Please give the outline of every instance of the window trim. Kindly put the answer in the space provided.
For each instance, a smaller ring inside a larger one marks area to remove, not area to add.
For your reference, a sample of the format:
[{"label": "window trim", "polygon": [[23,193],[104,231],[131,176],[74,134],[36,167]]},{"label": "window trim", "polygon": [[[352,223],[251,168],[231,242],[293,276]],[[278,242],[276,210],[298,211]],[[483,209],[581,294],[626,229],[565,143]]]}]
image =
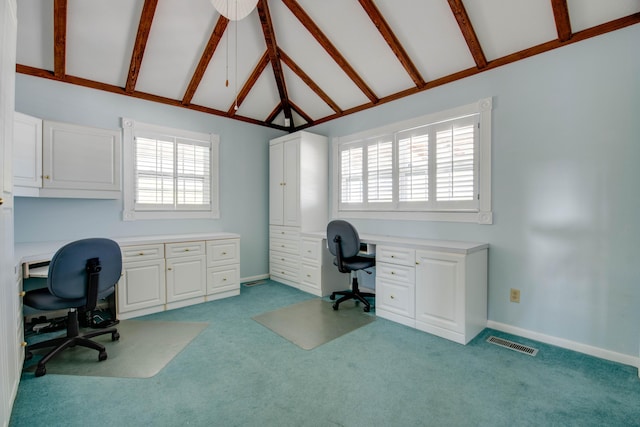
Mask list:
[{"label": "window trim", "polygon": [[[122,117],[123,139],[123,221],[154,219],[220,219],[219,202],[219,135],[202,133],[166,127],[139,122]],[[210,182],[211,200],[210,209],[204,210],[183,209],[173,210],[158,210],[142,209],[135,210],[135,178],[134,174],[135,144],[136,131],[147,133],[161,133],[175,137],[203,141],[209,141],[211,145],[211,159]]]},{"label": "window trim", "polygon": [[[493,224],[493,217],[491,195],[491,129],[492,97],[487,97],[473,103],[399,122],[341,137],[332,138],[332,218],[350,219],[354,218],[371,219],[466,222],[482,224]],[[404,211],[398,210],[340,209],[339,197],[340,193],[340,145],[359,140],[365,140],[408,129],[450,120],[455,118],[477,114],[480,127],[478,131],[479,144],[478,153],[478,190],[479,200],[477,209],[453,211],[439,210]]]}]

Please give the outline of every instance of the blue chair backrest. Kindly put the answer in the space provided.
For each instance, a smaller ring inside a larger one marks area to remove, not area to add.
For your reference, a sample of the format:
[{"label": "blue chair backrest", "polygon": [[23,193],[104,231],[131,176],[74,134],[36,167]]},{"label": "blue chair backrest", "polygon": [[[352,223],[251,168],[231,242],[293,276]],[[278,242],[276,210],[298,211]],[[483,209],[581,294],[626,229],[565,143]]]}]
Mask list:
[{"label": "blue chair backrest", "polygon": [[342,249],[342,258],[345,259],[350,258],[357,255],[360,249],[360,239],[357,231],[353,225],[346,221],[342,220],[334,220],[329,223],[327,227],[327,239],[328,247],[332,255],[337,256],[337,243],[334,241],[336,236],[340,236],[340,241]]},{"label": "blue chair backrest", "polygon": [[89,238],[72,242],[59,249],[50,262],[47,284],[50,292],[59,298],[70,299],[85,298],[87,287],[87,274],[86,270],[87,260],[98,257],[101,267],[99,278],[98,294],[114,286],[119,280],[122,269],[122,259],[120,247],[115,241],[104,238]]}]

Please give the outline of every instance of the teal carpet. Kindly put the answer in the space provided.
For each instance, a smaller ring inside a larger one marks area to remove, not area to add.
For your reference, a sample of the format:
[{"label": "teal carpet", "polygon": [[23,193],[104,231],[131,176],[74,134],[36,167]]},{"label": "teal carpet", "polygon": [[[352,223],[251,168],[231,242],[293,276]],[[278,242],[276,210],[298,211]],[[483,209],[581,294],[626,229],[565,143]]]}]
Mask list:
[{"label": "teal carpet", "polygon": [[[242,288],[240,296],[139,318],[146,320],[205,322],[210,324],[156,376],[144,379],[73,376],[49,374],[37,379],[29,371],[23,374],[9,426],[398,426],[640,426],[640,381],[637,369],[488,330],[464,346],[381,319],[371,323],[309,351],[303,350],[254,321],[253,316],[313,298],[309,295],[275,282],[268,281],[262,285]],[[536,357],[521,354],[484,342],[489,334],[511,339],[540,349]]]}]

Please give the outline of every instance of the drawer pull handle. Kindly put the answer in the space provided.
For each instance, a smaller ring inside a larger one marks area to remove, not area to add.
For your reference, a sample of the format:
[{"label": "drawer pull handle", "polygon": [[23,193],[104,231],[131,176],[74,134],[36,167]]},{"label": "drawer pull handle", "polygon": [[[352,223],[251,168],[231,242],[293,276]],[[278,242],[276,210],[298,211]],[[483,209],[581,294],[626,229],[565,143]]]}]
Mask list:
[{"label": "drawer pull handle", "polygon": [[25,291],[21,291],[19,294],[20,297],[24,297],[26,294],[26,292]]},{"label": "drawer pull handle", "polygon": [[173,269],[170,267],[168,268],[166,269],[170,271]]},{"label": "drawer pull handle", "polygon": [[228,252],[222,252],[221,255],[223,255],[223,256],[228,254],[226,253]]},{"label": "drawer pull handle", "polygon": [[142,256],[144,255],[144,252],[138,252],[140,253],[137,255]]},{"label": "drawer pull handle", "polygon": [[307,277],[309,278],[312,276],[309,274],[307,274]]},{"label": "drawer pull handle", "polygon": [[183,250],[186,252],[191,251],[189,250],[191,249],[187,248]]},{"label": "drawer pull handle", "polygon": [[28,343],[27,345],[27,342],[24,341],[20,343],[21,347],[27,347]]},{"label": "drawer pull handle", "polygon": [[394,275],[396,274],[395,271],[390,271],[392,272],[389,274]]},{"label": "drawer pull handle", "polygon": [[391,258],[395,258],[395,255],[391,255]]},{"label": "drawer pull handle", "polygon": [[394,299],[394,296],[392,295],[390,295],[390,299]]},{"label": "drawer pull handle", "polygon": [[286,246],[283,244],[280,246],[284,248]]},{"label": "drawer pull handle", "polygon": [[223,281],[227,281],[227,278],[225,277],[224,276]]}]

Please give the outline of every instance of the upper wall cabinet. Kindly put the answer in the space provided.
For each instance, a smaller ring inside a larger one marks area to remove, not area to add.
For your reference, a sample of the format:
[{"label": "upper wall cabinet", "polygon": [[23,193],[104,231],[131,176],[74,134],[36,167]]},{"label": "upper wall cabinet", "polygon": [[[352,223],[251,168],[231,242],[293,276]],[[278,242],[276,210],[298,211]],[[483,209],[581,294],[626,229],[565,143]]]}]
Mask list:
[{"label": "upper wall cabinet", "polygon": [[326,137],[305,132],[297,132],[270,141],[270,225],[301,227],[302,231],[310,230],[315,231],[326,228],[328,196],[328,141]]},{"label": "upper wall cabinet", "polygon": [[42,119],[15,112],[14,115],[13,170],[15,191],[15,195],[25,195],[38,196],[38,190],[42,185]]},{"label": "upper wall cabinet", "polygon": [[121,192],[121,136],[119,131],[101,129],[45,120],[38,123],[39,119],[20,114],[16,120],[16,129],[14,143],[14,172],[16,186],[15,194],[25,196],[119,199]]}]

